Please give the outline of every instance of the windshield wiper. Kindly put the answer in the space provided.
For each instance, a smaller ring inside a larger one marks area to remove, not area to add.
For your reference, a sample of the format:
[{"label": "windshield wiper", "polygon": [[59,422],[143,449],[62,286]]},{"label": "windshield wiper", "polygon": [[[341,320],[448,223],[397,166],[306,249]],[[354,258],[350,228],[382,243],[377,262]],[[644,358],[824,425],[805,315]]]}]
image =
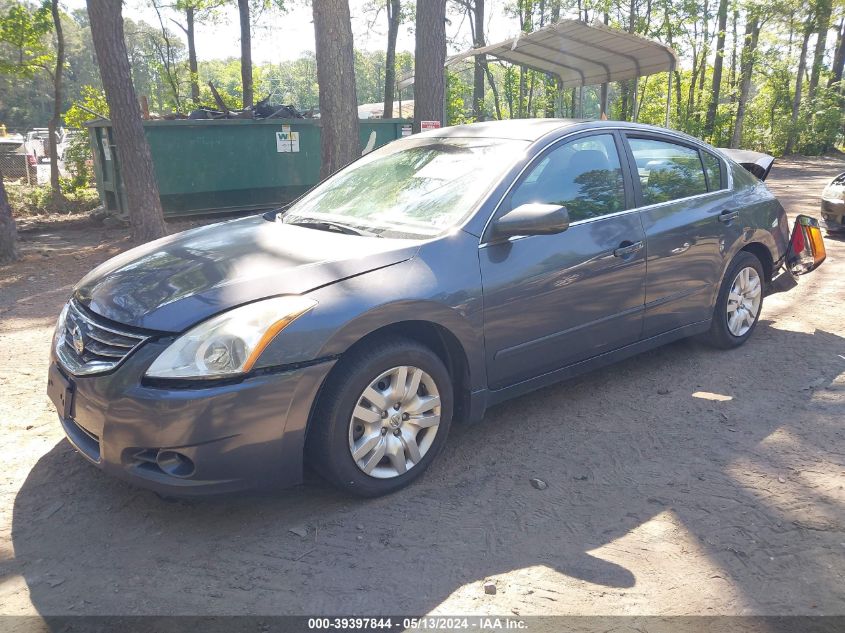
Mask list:
[{"label": "windshield wiper", "polygon": [[354,227],[332,221],[302,220],[298,220],[289,223],[298,226],[303,226],[314,229],[340,233],[348,235],[375,237],[382,237],[378,234]]}]

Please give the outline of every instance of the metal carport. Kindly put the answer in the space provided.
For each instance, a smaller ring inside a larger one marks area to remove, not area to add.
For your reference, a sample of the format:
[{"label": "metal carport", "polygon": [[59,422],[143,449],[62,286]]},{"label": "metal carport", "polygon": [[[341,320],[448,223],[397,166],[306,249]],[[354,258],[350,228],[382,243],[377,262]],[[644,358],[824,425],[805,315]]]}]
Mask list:
[{"label": "metal carport", "polygon": [[[677,65],[677,56],[671,48],[652,40],[597,24],[589,25],[581,21],[564,19],[530,33],[522,33],[503,42],[469,50],[447,58],[446,67],[482,53],[491,57],[551,74],[559,78],[561,89],[628,80],[661,72],[669,72],[665,126],[669,125],[672,73]],[[398,85],[404,87],[413,83],[413,76],[404,78]]]}]

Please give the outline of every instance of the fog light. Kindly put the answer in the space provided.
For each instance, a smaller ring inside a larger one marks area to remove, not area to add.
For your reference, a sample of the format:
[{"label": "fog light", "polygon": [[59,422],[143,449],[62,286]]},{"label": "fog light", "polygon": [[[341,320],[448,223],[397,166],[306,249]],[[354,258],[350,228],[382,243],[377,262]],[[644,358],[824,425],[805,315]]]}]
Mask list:
[{"label": "fog light", "polygon": [[173,476],[182,478],[191,476],[194,472],[195,468],[193,461],[183,454],[170,450],[160,450],[156,457],[156,463],[161,470],[166,473]]}]

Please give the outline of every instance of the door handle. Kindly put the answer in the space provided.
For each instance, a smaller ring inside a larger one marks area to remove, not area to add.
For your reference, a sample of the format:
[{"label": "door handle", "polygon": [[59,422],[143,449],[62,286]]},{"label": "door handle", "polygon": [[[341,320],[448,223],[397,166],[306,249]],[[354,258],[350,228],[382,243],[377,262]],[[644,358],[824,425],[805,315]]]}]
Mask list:
[{"label": "door handle", "polygon": [[720,222],[728,224],[737,218],[739,214],[739,210],[724,210],[719,214],[718,219]]},{"label": "door handle", "polygon": [[618,248],[613,251],[613,255],[616,257],[623,258],[637,252],[643,248],[643,242],[639,241],[632,243],[628,241],[623,241]]}]

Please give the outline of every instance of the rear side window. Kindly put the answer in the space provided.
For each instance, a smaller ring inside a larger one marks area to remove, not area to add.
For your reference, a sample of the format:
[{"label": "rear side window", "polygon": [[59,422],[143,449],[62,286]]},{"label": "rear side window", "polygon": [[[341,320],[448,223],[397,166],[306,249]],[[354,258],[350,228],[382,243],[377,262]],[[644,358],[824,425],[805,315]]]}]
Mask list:
[{"label": "rear side window", "polygon": [[542,203],[560,205],[567,208],[571,222],[599,217],[625,209],[624,183],[618,154],[613,136],[609,134],[597,134],[566,142],[548,152],[528,173],[512,192],[510,202],[511,209],[526,203]]},{"label": "rear side window", "polygon": [[715,156],[706,151],[702,151],[701,154],[707,178],[708,187],[709,191],[717,191],[723,188],[721,173],[721,161]]},{"label": "rear side window", "polygon": [[702,194],[707,192],[707,183],[699,152],[695,149],[671,142],[646,139],[630,138],[629,142],[637,167],[644,205],[660,203]]}]

